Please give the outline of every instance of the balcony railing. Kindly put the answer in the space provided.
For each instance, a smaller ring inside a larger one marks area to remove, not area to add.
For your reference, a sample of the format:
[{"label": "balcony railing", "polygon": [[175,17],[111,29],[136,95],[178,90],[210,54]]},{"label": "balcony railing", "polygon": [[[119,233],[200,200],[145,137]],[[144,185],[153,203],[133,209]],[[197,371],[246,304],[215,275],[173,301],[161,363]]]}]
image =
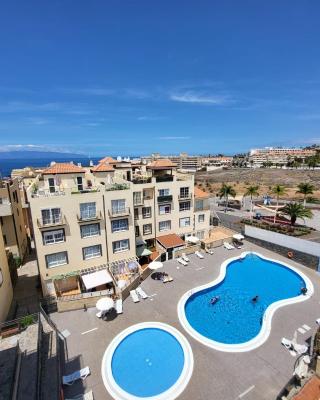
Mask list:
[{"label": "balcony railing", "polygon": [[46,228],[55,226],[59,226],[64,225],[67,223],[64,215],[60,215],[60,217],[44,219],[40,218],[41,219],[37,219],[37,224],[39,228]]},{"label": "balcony railing", "polygon": [[161,196],[158,196],[157,200],[159,204],[160,203],[165,203],[172,202],[173,198],[173,196],[171,195],[165,195]]},{"label": "balcony railing", "polygon": [[99,212],[98,212],[94,214],[87,214],[89,215],[83,214],[77,215],[77,218],[79,223],[82,222],[93,221],[97,221],[102,219],[102,214],[100,210]]},{"label": "balcony railing", "polygon": [[196,207],[194,208],[194,212],[204,211],[208,211],[210,210],[210,206],[208,205],[207,205],[200,207]]},{"label": "balcony railing", "polygon": [[3,202],[5,203],[0,204],[0,217],[3,217],[12,215],[12,210],[11,203]]},{"label": "balcony railing", "polygon": [[156,182],[172,182],[174,180],[174,176],[172,175],[163,175],[161,176],[156,176]]},{"label": "balcony railing", "polygon": [[181,194],[178,196],[179,200],[187,200],[191,199],[192,195],[191,193],[184,193],[186,194]]},{"label": "balcony railing", "polygon": [[140,184],[151,183],[152,181],[152,177],[136,177],[131,180],[131,182],[134,184]]},{"label": "balcony railing", "polygon": [[117,218],[118,217],[130,215],[130,208],[128,207],[123,207],[125,208],[118,209],[114,209],[108,210],[109,216],[113,218]]},{"label": "balcony railing", "polygon": [[108,191],[125,190],[126,190],[130,189],[130,185],[126,183],[111,183],[113,184],[109,184],[105,185],[105,190]]}]

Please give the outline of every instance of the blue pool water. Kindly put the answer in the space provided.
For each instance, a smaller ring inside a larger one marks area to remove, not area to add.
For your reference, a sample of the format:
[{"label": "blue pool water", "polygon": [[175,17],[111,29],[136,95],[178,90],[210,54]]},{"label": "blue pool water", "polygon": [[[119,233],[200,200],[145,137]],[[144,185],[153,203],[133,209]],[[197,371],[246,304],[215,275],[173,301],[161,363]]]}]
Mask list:
[{"label": "blue pool water", "polygon": [[147,397],[155,396],[169,389],[178,379],[184,367],[184,352],[178,340],[171,334],[159,328],[144,328],[136,331],[124,338],[117,347],[113,355],[111,365],[113,377],[117,384],[125,391],[138,397]]},{"label": "blue pool water", "polygon": [[[227,266],[225,279],[219,284],[196,293],[189,297],[185,305],[186,318],[191,326],[202,335],[212,340],[226,344],[238,344],[246,342],[254,338],[260,331],[265,311],[269,305],[277,301],[301,295],[301,288],[305,286],[305,282],[298,274],[281,264],[265,260],[254,254],[249,254],[244,258],[233,261]],[[216,296],[221,297],[213,306],[209,300]],[[259,296],[259,300],[255,303],[250,301],[255,296]]]}]

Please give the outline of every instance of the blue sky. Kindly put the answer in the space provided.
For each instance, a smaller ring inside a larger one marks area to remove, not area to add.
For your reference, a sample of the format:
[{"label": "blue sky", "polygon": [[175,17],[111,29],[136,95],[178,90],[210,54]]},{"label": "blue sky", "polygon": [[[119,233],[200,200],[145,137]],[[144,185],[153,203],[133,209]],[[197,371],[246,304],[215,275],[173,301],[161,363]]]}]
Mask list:
[{"label": "blue sky", "polygon": [[20,148],[28,144],[37,148],[81,152],[93,155],[109,154],[136,155],[159,151],[163,153],[178,153],[183,150],[192,153],[233,153],[247,150],[251,147],[272,145],[293,146],[320,142],[320,52],[319,48],[320,28],[320,1],[281,0],[264,2],[255,0],[233,1],[128,1],[110,0],[12,1],[2,3],[0,20],[0,150]]}]

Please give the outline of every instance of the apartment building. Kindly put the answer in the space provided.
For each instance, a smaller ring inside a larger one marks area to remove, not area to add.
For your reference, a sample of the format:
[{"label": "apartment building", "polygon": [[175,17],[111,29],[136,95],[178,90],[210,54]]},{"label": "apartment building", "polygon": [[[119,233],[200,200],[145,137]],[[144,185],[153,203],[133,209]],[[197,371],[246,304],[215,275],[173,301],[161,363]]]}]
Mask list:
[{"label": "apartment building", "polygon": [[27,232],[28,224],[28,216],[27,212],[28,206],[25,199],[23,189],[20,189],[19,180],[16,178],[12,180],[0,180],[0,223],[2,230],[2,237],[6,249],[11,252],[15,256],[19,256],[22,260],[28,252],[28,236]]},{"label": "apartment building", "polygon": [[43,291],[45,295],[56,295],[58,278],[62,281],[67,277],[80,275],[107,265],[117,265],[128,264],[125,260],[135,260],[138,246],[143,245],[156,248],[159,244],[157,239],[164,235],[172,234],[179,235],[182,239],[197,232],[203,237],[209,232],[210,212],[204,198],[199,199],[199,195],[194,193],[194,176],[190,174],[181,174],[176,171],[176,165],[167,159],[156,160],[146,165],[141,163],[133,165],[127,161],[116,161],[112,159],[104,160],[96,166],[85,168],[71,164],[54,164],[43,171],[36,182],[27,189],[32,218],[35,242]]},{"label": "apartment building", "polygon": [[286,165],[290,160],[292,161],[296,158],[300,159],[303,161],[308,157],[312,156],[316,154],[316,150],[311,149],[291,148],[279,148],[268,147],[260,149],[251,149],[249,155],[249,164],[255,167],[259,167],[268,162],[273,163],[271,164]]},{"label": "apartment building", "polygon": [[168,159],[173,163],[176,165],[177,169],[178,169],[182,171],[187,171],[194,172],[201,169],[202,165],[202,158],[199,156],[193,156],[186,154],[188,153],[183,152],[176,156],[174,155],[165,156],[165,157],[160,155],[159,153],[155,153],[150,156],[146,157],[142,157],[142,161],[143,161],[148,164],[154,161],[162,159]]},{"label": "apartment building", "polygon": [[5,321],[9,311],[12,300],[13,295],[13,291],[11,281],[6,252],[5,247],[3,240],[3,236],[1,226],[0,227],[0,322]]}]

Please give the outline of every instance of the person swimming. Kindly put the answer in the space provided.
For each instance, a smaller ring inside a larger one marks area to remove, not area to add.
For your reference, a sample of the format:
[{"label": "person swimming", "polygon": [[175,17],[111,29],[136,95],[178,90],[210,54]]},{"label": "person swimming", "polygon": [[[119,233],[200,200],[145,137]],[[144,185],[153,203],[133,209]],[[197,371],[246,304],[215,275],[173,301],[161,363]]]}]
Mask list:
[{"label": "person swimming", "polygon": [[218,296],[213,296],[215,297],[211,298],[210,303],[210,304],[214,304],[221,298]]},{"label": "person swimming", "polygon": [[308,294],[307,293],[307,288],[306,287],[302,287],[301,289],[301,293],[304,295]]},{"label": "person swimming", "polygon": [[259,296],[257,295],[251,299],[252,304],[253,303],[255,303],[259,300]]}]

